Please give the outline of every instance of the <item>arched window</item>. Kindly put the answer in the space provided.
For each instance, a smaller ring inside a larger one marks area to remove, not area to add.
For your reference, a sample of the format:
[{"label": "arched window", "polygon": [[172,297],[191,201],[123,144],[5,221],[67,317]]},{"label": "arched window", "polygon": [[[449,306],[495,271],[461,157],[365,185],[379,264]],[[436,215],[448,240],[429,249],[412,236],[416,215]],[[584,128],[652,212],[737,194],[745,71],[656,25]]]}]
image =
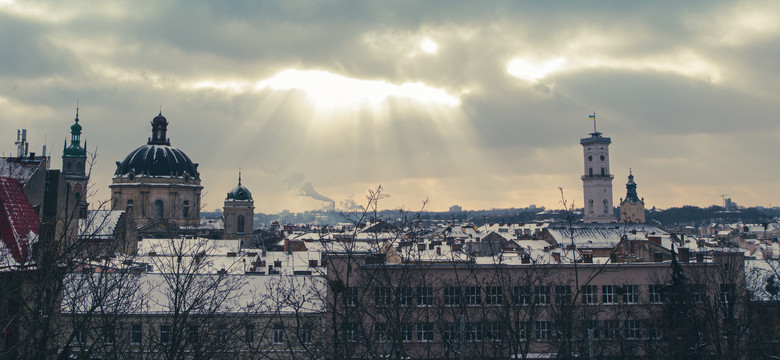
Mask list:
[{"label": "arched window", "polygon": [[245,231],[245,219],[243,215],[239,215],[237,218],[237,233],[244,233]]},{"label": "arched window", "polygon": [[156,200],[154,203],[154,217],[157,218],[163,218],[164,216],[164,205],[162,200]]},{"label": "arched window", "polygon": [[604,214],[607,214],[608,212],[608,202],[605,198],[603,201],[604,211],[603,209]]}]

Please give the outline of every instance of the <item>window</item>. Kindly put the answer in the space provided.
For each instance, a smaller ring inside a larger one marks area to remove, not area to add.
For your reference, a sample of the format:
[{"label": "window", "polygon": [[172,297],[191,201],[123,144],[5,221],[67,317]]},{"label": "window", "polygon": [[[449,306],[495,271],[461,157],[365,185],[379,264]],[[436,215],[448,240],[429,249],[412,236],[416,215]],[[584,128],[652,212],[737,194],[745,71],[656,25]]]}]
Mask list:
[{"label": "window", "polygon": [[227,342],[227,326],[224,324],[218,324],[217,327],[217,340],[223,343]]},{"label": "window", "polygon": [[273,326],[272,331],[272,338],[273,344],[283,344],[285,339],[284,332],[284,328],[283,324],[279,323],[275,323]]},{"label": "window", "polygon": [[132,214],[133,210],[134,201],[132,199],[128,199],[126,203],[126,212]]},{"label": "window", "polygon": [[548,286],[536,286],[535,289],[535,304],[540,305],[546,305],[550,303],[550,287]]},{"label": "window", "polygon": [[730,304],[735,302],[735,295],[736,291],[735,288],[735,284],[731,283],[724,283],[720,285],[720,295],[721,301],[725,304]]},{"label": "window", "polygon": [[620,322],[617,320],[605,320],[604,323],[604,339],[617,339],[619,336],[620,326]]},{"label": "window", "polygon": [[189,211],[190,209],[189,202],[190,201],[187,200],[183,201],[183,216],[184,218],[188,218],[189,216]]},{"label": "window", "polygon": [[75,335],[75,340],[76,344],[86,344],[88,335],[86,330],[82,329],[83,330],[77,330],[76,334]]},{"label": "window", "polygon": [[601,176],[605,176],[606,174],[605,168],[603,166],[601,169]]},{"label": "window", "polygon": [[359,288],[357,287],[347,287],[345,293],[345,297],[346,305],[350,307],[352,307],[357,306],[358,302],[359,294]]},{"label": "window", "polygon": [[400,305],[403,306],[412,306],[413,304],[413,298],[414,300],[413,292],[411,287],[400,287],[398,290],[398,300]]},{"label": "window", "polygon": [[605,304],[612,304],[616,303],[615,292],[615,286],[613,285],[603,285],[602,288],[602,302]]},{"label": "window", "polygon": [[458,341],[458,327],[457,323],[450,322],[442,323],[441,330],[441,335],[443,340],[448,341]]},{"label": "window", "polygon": [[301,326],[300,331],[300,341],[304,344],[310,344],[312,341],[312,329],[311,325],[307,324],[305,324]]},{"label": "window", "polygon": [[252,324],[245,324],[244,329],[244,342],[250,344],[254,342],[255,332],[255,326]]},{"label": "window", "polygon": [[632,304],[637,302],[638,296],[638,286],[636,285],[625,285],[623,288],[623,302],[627,304]]},{"label": "window", "polygon": [[589,168],[589,176],[593,176],[593,168]]},{"label": "window", "polygon": [[429,306],[433,305],[433,287],[419,287],[416,289],[417,293],[417,306]]},{"label": "window", "polygon": [[496,342],[502,341],[503,335],[503,330],[500,322],[496,321],[490,321],[485,324],[485,332],[486,340]]},{"label": "window", "polygon": [[691,296],[694,303],[702,303],[703,297],[705,292],[705,288],[703,284],[692,284],[691,287]]},{"label": "window", "polygon": [[164,216],[164,205],[162,200],[156,200],[154,203],[154,217],[157,218],[163,218]]},{"label": "window", "polygon": [[531,323],[527,321],[521,321],[517,323],[517,336],[518,340],[524,341],[529,339],[529,335],[531,330]]},{"label": "window", "polygon": [[427,322],[419,322],[417,325],[417,337],[418,341],[433,341],[433,323]]},{"label": "window", "polygon": [[531,305],[531,294],[530,287],[526,286],[514,286],[514,298],[515,304],[520,305]]},{"label": "window", "polygon": [[499,286],[489,286],[485,288],[486,292],[486,305],[501,305],[503,302],[503,288]]},{"label": "window", "polygon": [[245,232],[245,219],[243,215],[238,215],[236,225],[237,233],[242,234]]},{"label": "window", "polygon": [[481,294],[480,287],[476,286],[468,286],[470,287],[466,287],[466,295],[467,305],[480,305],[481,303]]},{"label": "window", "polygon": [[444,287],[444,295],[443,300],[445,306],[459,306],[461,303],[461,288],[457,287]]},{"label": "window", "polygon": [[582,292],[582,302],[585,304],[598,304],[598,286],[592,285],[588,285],[583,287]]},{"label": "window", "polygon": [[640,320],[626,320],[625,323],[626,334],[626,338],[631,339],[639,339],[641,336],[641,325]]},{"label": "window", "polygon": [[387,325],[386,323],[374,323],[373,332],[373,337],[376,342],[384,342],[388,340]]},{"label": "window", "polygon": [[170,341],[170,335],[171,337],[170,329],[170,325],[160,325],[159,330],[159,337],[160,343],[164,344],[168,344]]},{"label": "window", "polygon": [[589,337],[591,332],[594,339],[596,339],[599,337],[598,326],[598,321],[596,320],[587,320],[586,323],[586,331],[587,329],[586,337]]},{"label": "window", "polygon": [[410,323],[405,323],[401,324],[401,332],[403,337],[402,341],[408,342],[413,341],[414,329],[412,324]]},{"label": "window", "polygon": [[349,342],[356,342],[358,338],[357,337],[359,327],[357,322],[348,322],[346,328],[346,340]]},{"label": "window", "polygon": [[107,325],[103,327],[103,340],[104,344],[113,344],[115,341],[115,329],[113,326]]},{"label": "window", "polygon": [[467,341],[482,341],[482,327],[480,322],[469,322],[465,324],[466,338]]},{"label": "window", "polygon": [[536,321],[536,325],[535,330],[536,340],[546,340],[550,338],[550,321]]},{"label": "window", "polygon": [[571,305],[571,287],[567,285],[560,285],[555,287],[555,299],[556,305],[561,306]]},{"label": "window", "polygon": [[191,344],[197,344],[199,340],[199,335],[198,326],[193,324],[192,324],[188,326],[187,331],[187,341]]},{"label": "window", "polygon": [[392,299],[391,292],[389,287],[376,287],[374,290],[374,299],[375,305],[381,306],[390,304]]},{"label": "window", "polygon": [[142,340],[142,328],[141,324],[135,323],[131,325],[131,343],[134,344],[140,344]]},{"label": "window", "polygon": [[656,303],[654,304],[662,303],[663,301],[662,290],[662,285],[656,284],[652,284],[650,285],[649,286],[649,299],[650,303]]}]

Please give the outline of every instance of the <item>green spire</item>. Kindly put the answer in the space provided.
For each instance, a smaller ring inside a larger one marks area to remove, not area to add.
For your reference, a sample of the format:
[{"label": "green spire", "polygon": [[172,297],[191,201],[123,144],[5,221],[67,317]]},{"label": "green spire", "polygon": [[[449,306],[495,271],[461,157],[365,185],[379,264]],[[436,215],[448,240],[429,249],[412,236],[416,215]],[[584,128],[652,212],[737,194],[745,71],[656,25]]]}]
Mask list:
[{"label": "green spire", "polygon": [[640,201],[638,197],[636,189],[637,185],[634,181],[634,177],[631,170],[630,169],[630,173],[628,177],[628,183],[626,184],[627,192],[626,199],[624,199],[630,203],[634,204]]},{"label": "green spire", "polygon": [[86,157],[86,151],[80,144],[80,136],[82,131],[82,127],[79,123],[78,110],[78,105],[76,111],[75,123],[70,127],[71,131],[71,142],[70,146],[63,150],[63,156],[72,157]]}]

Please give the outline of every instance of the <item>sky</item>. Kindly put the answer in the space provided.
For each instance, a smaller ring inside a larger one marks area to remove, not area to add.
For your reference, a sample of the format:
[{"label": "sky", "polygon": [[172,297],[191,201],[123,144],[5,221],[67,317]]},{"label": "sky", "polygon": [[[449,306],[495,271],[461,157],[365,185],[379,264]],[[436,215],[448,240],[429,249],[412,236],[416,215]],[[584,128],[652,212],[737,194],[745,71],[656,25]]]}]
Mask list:
[{"label": "sky", "polygon": [[0,152],[15,155],[16,129],[27,129],[31,151],[53,150],[53,169],[62,166],[60,145],[68,137],[77,106],[89,152],[97,154],[91,175],[92,203],[106,198],[116,164],[150,137],[150,121],[161,110],[169,121],[168,138],[200,166],[205,211],[221,208],[227,192],[236,185],[240,170],[243,184],[252,192],[257,212],[300,211],[335,207],[338,211],[366,203],[367,191],[381,185],[387,196],[380,208],[443,211],[454,205],[475,209],[539,206],[557,210],[565,202],[582,207],[583,154],[579,140],[594,130],[588,115],[596,113],[598,131],[612,139],[610,150],[614,202],[625,196],[627,177],[631,170],[647,208],[722,204],[724,195],[743,206],[779,206],[780,146],[780,3],[776,1],[458,1],[145,1],[0,1]]}]

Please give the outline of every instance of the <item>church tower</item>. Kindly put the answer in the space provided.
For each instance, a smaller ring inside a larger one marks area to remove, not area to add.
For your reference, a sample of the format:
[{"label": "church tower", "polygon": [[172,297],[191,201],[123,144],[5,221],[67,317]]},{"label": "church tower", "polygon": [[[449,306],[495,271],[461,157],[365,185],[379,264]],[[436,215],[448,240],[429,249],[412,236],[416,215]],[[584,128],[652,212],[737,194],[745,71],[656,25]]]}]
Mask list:
[{"label": "church tower", "polygon": [[596,130],[595,114],[589,116],[594,122],[594,131],[589,138],[581,138],[580,143],[583,147],[584,161],[584,174],[581,178],[583,182],[584,202],[584,212],[583,221],[586,223],[608,223],[616,221],[613,211],[612,188],[612,181],[614,176],[610,174],[609,159],[609,145],[612,140],[608,137],[603,137],[601,133]]},{"label": "church tower", "polygon": [[240,239],[242,248],[246,248],[253,247],[252,241],[254,226],[253,228],[254,205],[251,193],[248,189],[241,184],[241,175],[239,171],[238,185],[228,193],[224,203],[223,211],[224,233],[224,238],[229,239]]},{"label": "church tower", "polygon": [[67,139],[64,145],[62,159],[62,173],[67,183],[69,189],[78,200],[79,218],[86,218],[87,208],[86,195],[88,179],[86,172],[86,163],[87,159],[86,152],[86,140],[83,148],[80,144],[80,137],[83,127],[79,124],[78,109],[77,107],[75,122],[71,127],[71,142],[69,147],[67,144]]},{"label": "church tower", "polygon": [[636,191],[637,185],[634,181],[634,177],[631,171],[628,177],[628,183],[626,184],[627,192],[625,199],[621,199],[620,206],[621,222],[630,223],[645,223],[645,205],[643,197],[640,201]]}]

